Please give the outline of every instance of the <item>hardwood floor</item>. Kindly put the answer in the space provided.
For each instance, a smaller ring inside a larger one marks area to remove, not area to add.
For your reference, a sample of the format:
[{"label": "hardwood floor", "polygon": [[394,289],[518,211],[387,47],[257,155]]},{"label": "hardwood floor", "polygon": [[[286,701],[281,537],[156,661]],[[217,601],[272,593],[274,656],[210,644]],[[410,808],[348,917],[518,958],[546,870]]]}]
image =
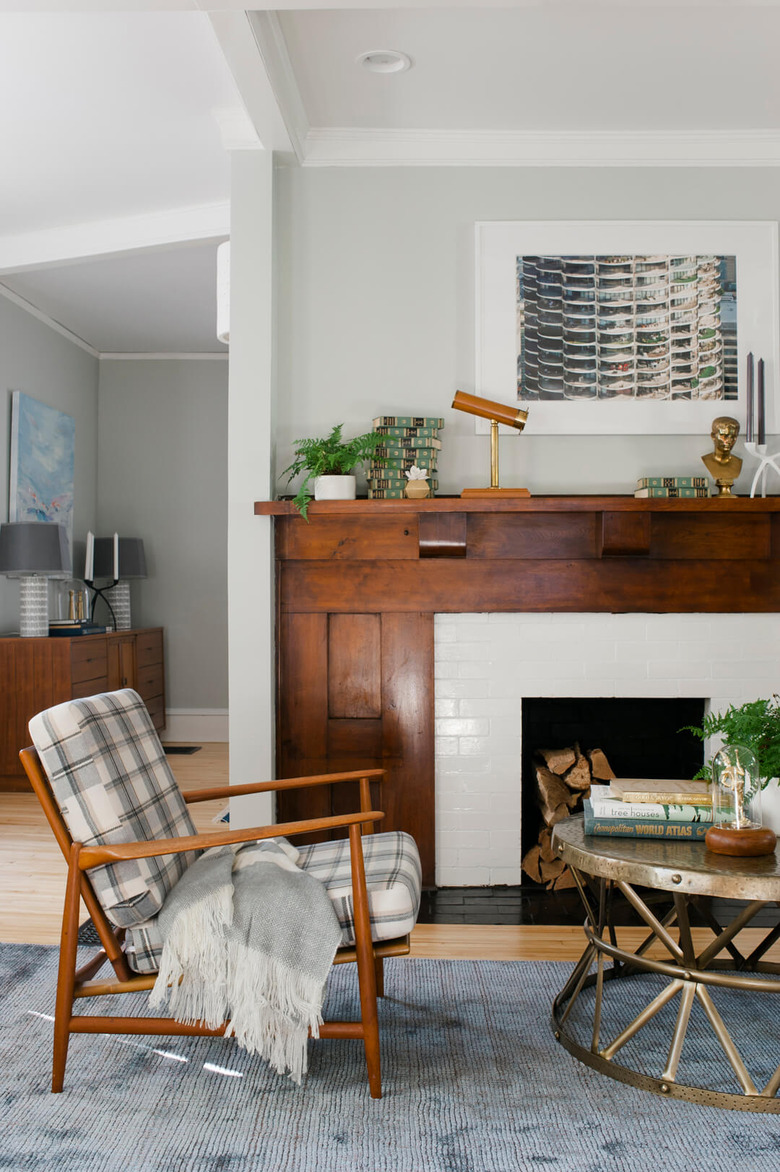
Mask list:
[{"label": "hardwood floor", "polygon": [[[33,793],[0,793],[0,942],[58,944],[66,873],[66,866]],[[419,925],[413,936],[413,955],[421,957],[504,959],[577,959],[582,949],[582,934],[579,928],[436,925]],[[168,760],[183,790],[228,783],[227,744],[204,743],[200,751],[192,755],[171,755]],[[198,829],[209,830],[225,803],[211,802],[190,807]]]},{"label": "hardwood floor", "polygon": [[[32,791],[28,793],[0,793],[0,942],[58,944],[67,868]],[[414,929],[412,955],[417,957],[504,960],[545,960],[576,961],[583,950],[583,935],[581,927],[423,924]],[[168,756],[172,768],[183,790],[201,788],[228,783],[228,748],[224,743],[204,743],[196,754]],[[226,804],[220,801],[198,804],[190,808],[198,829],[214,829],[214,821]],[[618,934],[621,942],[637,946],[646,934],[642,928],[624,928]],[[780,942],[766,956],[780,961]]]}]

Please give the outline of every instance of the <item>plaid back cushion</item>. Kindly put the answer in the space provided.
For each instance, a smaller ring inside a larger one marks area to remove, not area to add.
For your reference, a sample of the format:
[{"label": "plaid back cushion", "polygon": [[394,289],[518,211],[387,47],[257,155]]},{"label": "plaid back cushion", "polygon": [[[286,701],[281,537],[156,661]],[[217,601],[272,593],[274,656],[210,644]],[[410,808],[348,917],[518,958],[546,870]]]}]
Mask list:
[{"label": "plaid back cushion", "polygon": [[[34,716],[29,725],[31,736],[72,839],[87,845],[129,842],[192,835],[196,832],[149,715],[139,695],[130,688],[61,704]],[[198,854],[191,852],[154,858],[124,861],[91,870],[90,876],[98,898],[109,919],[118,927],[131,927],[156,915],[169,891]]]}]

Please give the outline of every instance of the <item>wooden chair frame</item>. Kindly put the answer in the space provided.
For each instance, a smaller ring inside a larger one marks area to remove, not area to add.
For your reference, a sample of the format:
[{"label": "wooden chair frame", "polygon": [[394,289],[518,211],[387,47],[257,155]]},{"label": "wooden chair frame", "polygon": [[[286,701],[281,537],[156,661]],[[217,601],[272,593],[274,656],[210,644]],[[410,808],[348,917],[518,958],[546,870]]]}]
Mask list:
[{"label": "wooden chair frame", "polygon": [[[363,1039],[371,1098],[381,1098],[381,1076],[377,997],[383,995],[383,958],[405,955],[410,951],[409,936],[373,943],[361,839],[385,813],[371,809],[370,781],[384,776],[382,768],[182,792],[187,803],[358,780],[361,812],[246,829],[221,831],[168,839],[86,847],[71,839],[35,748],[22,749],[20,759],[69,867],[63,915],[55,1013],[52,1092],[62,1092],[70,1035],[74,1033],[223,1036],[227,1023],[213,1029],[197,1024],[184,1024],[165,1017],[90,1016],[73,1014],[74,1002],[83,998],[152,990],[157,974],[136,974],[130,969],[123,948],[125,932],[110,924],[98,900],[87,872],[94,867],[123,860],[160,856],[281,836],[287,837],[342,828],[348,829],[354,913],[355,945],[337,950],[334,964],[356,962],[361,1012],[358,1021],[325,1021],[320,1028],[321,1038]],[[80,905],[83,899],[102,946],[93,959],[76,969]],[[92,980],[107,961],[114,968],[114,980]]]}]

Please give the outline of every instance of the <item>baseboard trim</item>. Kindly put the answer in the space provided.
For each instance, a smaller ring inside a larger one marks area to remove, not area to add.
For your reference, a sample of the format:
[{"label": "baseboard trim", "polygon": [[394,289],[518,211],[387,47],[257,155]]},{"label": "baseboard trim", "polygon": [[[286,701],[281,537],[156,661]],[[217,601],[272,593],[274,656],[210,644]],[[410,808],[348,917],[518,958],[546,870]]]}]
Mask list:
[{"label": "baseboard trim", "polygon": [[166,727],[162,735],[163,743],[186,742],[190,743],[209,742],[229,742],[228,709],[166,709]]}]

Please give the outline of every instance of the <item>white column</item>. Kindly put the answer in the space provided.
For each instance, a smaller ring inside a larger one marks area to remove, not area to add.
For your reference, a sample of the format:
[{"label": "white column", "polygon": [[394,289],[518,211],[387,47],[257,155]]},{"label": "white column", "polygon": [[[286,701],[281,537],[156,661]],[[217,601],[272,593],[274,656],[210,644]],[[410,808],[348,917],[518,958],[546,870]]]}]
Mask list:
[{"label": "white column", "polygon": [[[230,782],[235,785],[274,777],[274,620],[272,519],[253,516],[254,501],[271,499],[273,455],[272,304],[273,153],[267,150],[238,151],[231,154],[231,264],[228,455],[228,561]],[[231,825],[242,828],[272,821],[272,798],[261,796],[231,799]]]}]

